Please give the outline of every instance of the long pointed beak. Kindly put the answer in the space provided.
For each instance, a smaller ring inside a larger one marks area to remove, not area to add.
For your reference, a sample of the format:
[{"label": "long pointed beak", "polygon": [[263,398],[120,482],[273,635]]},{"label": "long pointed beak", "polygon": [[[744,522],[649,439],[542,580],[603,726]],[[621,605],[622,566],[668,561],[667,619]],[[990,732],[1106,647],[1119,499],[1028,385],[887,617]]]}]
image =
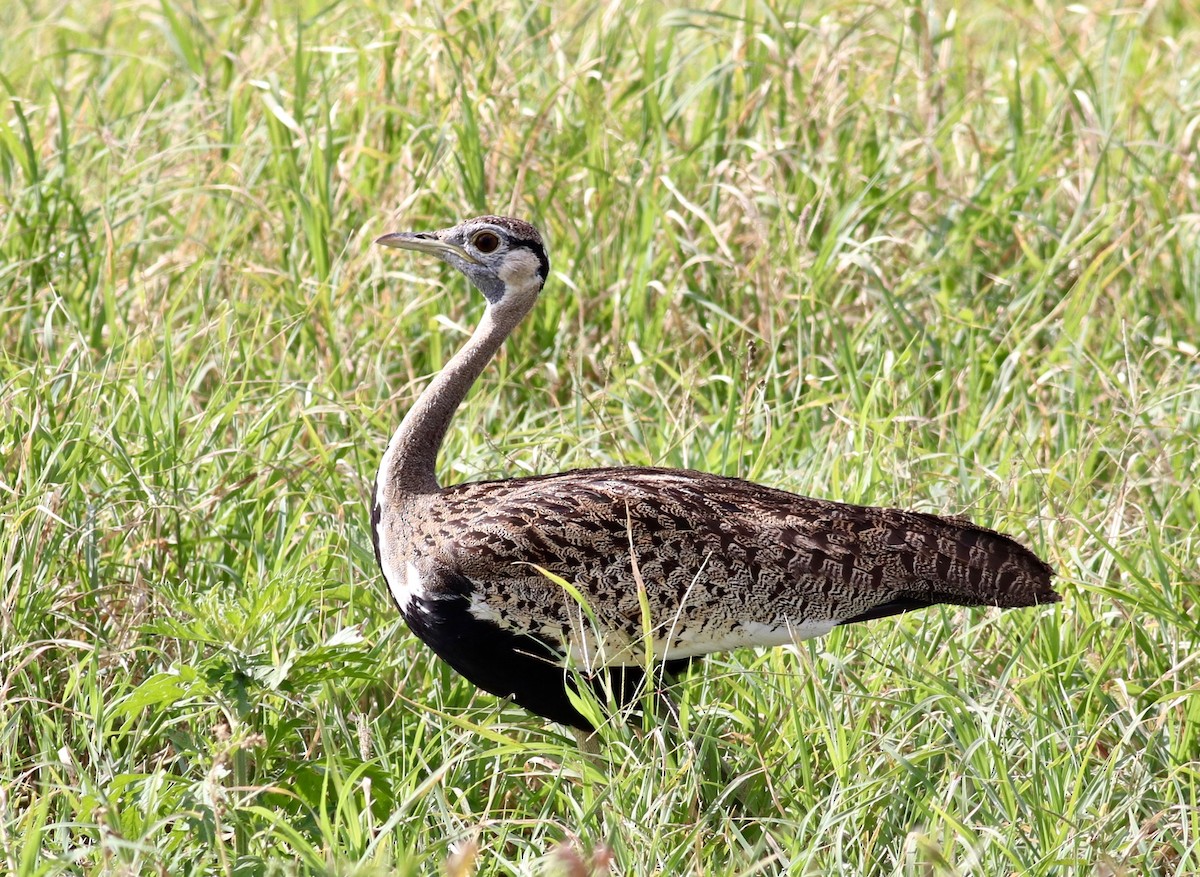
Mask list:
[{"label": "long pointed beak", "polygon": [[412,250],[434,255],[439,257],[451,254],[466,262],[473,264],[480,264],[477,260],[464,250],[459,247],[444,241],[430,233],[418,232],[392,232],[379,237],[373,242],[386,247]]}]

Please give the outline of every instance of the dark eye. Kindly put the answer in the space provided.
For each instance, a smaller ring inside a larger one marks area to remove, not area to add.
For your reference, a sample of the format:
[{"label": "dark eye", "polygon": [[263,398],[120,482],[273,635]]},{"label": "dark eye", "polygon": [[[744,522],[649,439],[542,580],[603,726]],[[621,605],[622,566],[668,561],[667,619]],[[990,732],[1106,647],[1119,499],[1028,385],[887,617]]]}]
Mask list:
[{"label": "dark eye", "polygon": [[472,243],[476,249],[485,254],[494,252],[498,247],[500,243],[499,238],[492,232],[484,231],[475,235],[472,239]]}]

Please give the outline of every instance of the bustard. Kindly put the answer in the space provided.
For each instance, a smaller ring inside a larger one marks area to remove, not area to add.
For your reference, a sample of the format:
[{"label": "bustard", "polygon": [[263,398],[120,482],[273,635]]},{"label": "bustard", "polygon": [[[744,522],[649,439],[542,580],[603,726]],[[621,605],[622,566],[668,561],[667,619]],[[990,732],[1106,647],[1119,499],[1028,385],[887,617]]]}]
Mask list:
[{"label": "bustard", "polygon": [[[1049,566],[1010,537],[956,518],[808,498],[735,478],[664,468],[603,468],[439,487],[435,461],[454,412],[498,348],[532,308],[549,275],[549,260],[539,232],[526,221],[485,215],[441,231],[387,233],[375,243],[435,255],[464,273],[488,302],[474,333],[420,395],[387,445],[375,483],[372,526],[376,556],[392,596],[412,631],[449,665],[480,688],[584,733],[595,730],[567,696],[573,679],[582,678],[625,705],[637,698],[644,682],[646,641],[669,675],[706,653],[746,646],[775,646],[825,634],[838,625],[876,619],[940,603],[1018,607],[1057,602]],[[562,582],[570,583],[590,606],[590,619]],[[572,676],[563,666],[569,655],[586,671]],[[649,633],[639,591],[640,581],[648,609]]]}]

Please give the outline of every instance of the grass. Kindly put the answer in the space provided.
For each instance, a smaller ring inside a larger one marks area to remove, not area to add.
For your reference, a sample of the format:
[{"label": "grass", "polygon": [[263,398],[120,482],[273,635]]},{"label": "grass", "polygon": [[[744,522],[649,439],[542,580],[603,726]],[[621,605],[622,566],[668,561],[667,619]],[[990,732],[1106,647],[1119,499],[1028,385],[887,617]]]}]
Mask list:
[{"label": "grass", "polygon": [[[0,750],[0,869],[13,874],[506,874],[1189,874],[1200,870],[1200,606],[1200,353],[1200,20],[1193,5],[883,4],[822,0],[785,8],[746,2],[691,10],[625,5],[240,4],[129,1],[116,5],[10,4],[0,57]],[[682,465],[744,476],[809,494],[960,514],[1015,534],[1055,565],[1065,603],[1051,610],[1005,613],[944,609],[849,629],[794,649],[717,656],[683,686],[680,735],[608,727],[602,757],[585,759],[559,730],[476,691],[432,658],[395,617],[371,555],[366,497],[385,439],[418,389],[462,340],[482,305],[450,271],[369,246],[386,229],[439,227],[485,209],[534,219],[551,240],[552,278],[542,302],[461,410],[441,459],[444,482],[613,463]]]}]

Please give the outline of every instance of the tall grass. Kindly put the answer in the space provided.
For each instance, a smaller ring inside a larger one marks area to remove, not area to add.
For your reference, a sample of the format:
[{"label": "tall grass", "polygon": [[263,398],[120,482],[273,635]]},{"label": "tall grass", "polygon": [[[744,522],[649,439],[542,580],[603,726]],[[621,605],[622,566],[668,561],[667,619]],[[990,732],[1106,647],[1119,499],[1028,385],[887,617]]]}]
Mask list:
[{"label": "tall grass", "polygon": [[[0,869],[15,874],[534,874],[1189,874],[1200,870],[1200,609],[1200,352],[1200,18],[1193,4],[1104,5],[863,3],[719,4],[693,9],[627,4],[214,4],[135,0],[116,5],[12,4],[0,47],[0,750]],[[481,211],[516,213],[540,224],[551,243],[552,279],[542,300],[459,414],[441,461],[444,482],[613,463],[681,465],[744,476],[812,495],[962,514],[1017,535],[1057,568],[1065,603],[1051,610],[1004,613],[943,609],[848,629],[793,649],[717,656],[682,686],[680,732],[606,727],[603,755],[588,759],[558,730],[474,690],[410,636],[390,606],[371,557],[366,495],[386,437],[419,388],[469,331],[482,306],[448,270],[369,247],[383,230],[440,227]]]}]

